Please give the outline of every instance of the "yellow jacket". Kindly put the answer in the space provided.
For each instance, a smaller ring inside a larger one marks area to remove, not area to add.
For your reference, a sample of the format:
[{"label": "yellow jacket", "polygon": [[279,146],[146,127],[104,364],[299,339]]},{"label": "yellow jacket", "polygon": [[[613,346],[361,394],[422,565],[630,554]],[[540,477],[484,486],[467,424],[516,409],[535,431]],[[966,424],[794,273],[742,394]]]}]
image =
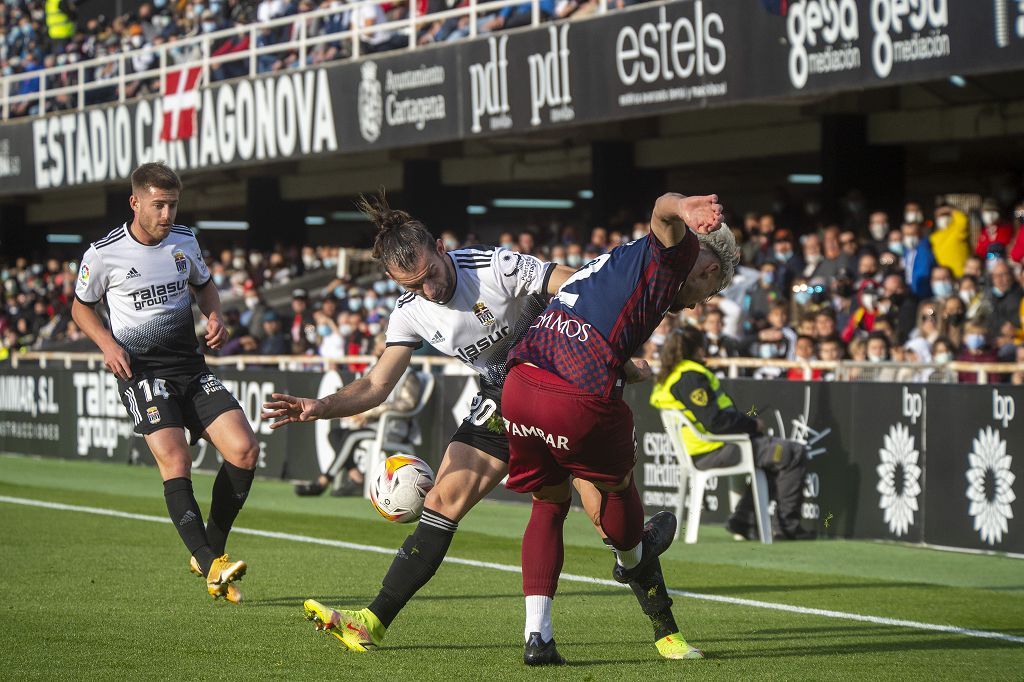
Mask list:
[{"label": "yellow jacket", "polygon": [[963,274],[964,266],[970,254],[968,239],[969,230],[967,217],[964,213],[953,209],[949,225],[944,229],[934,229],[930,236],[933,251],[937,264],[949,268],[955,278],[960,278]]}]

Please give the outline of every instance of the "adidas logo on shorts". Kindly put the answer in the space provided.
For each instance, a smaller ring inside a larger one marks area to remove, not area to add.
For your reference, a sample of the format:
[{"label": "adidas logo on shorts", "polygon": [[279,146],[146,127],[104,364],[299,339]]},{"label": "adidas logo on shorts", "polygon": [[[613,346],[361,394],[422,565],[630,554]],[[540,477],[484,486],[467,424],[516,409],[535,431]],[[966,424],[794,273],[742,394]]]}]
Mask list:
[{"label": "adidas logo on shorts", "polygon": [[434,335],[431,339],[431,344],[435,344],[443,342],[446,339],[440,331],[436,331]]},{"label": "adidas logo on shorts", "polygon": [[141,275],[135,267],[132,267],[126,276],[126,279],[130,279],[140,277]]}]

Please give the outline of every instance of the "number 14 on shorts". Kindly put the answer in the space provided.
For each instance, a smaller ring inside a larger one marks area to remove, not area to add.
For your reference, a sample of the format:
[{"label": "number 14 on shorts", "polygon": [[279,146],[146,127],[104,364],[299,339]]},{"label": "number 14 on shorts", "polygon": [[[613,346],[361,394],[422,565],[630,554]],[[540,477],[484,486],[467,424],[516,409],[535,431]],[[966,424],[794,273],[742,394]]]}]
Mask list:
[{"label": "number 14 on shorts", "polygon": [[[156,378],[151,383],[149,379],[141,379],[136,385],[147,403],[152,402],[155,396],[165,399],[170,398],[164,379]],[[124,393],[127,399],[127,405],[137,426],[142,421],[143,417],[136,398],[136,391],[130,387]],[[146,417],[151,424],[157,424],[162,420],[158,407],[152,406],[146,408]]]}]

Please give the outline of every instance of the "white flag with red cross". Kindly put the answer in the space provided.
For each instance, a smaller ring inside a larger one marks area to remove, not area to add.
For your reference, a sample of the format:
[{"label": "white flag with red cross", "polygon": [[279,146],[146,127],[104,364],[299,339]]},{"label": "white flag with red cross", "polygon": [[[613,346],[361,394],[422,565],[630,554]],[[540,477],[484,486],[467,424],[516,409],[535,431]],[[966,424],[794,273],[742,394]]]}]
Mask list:
[{"label": "white flag with red cross", "polygon": [[167,72],[163,90],[163,124],[161,132],[161,140],[166,141],[182,140],[192,138],[197,133],[197,110],[200,102],[199,87],[203,68],[197,66]]}]

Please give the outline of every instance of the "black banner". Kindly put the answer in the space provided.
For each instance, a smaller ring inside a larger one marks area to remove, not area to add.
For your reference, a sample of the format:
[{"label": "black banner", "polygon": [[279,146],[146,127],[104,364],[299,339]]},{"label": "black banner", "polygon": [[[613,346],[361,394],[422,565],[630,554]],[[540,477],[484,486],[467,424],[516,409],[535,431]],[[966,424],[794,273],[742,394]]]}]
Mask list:
[{"label": "black banner", "polygon": [[[777,435],[806,443],[810,458],[802,514],[806,525],[829,537],[878,538],[974,549],[1024,553],[1024,530],[1016,492],[1024,478],[1024,422],[1016,407],[1024,404],[1024,388],[1017,386],[974,386],[724,380],[723,384],[740,409],[755,411]],[[153,462],[143,440],[133,434],[113,377],[103,369],[63,368],[0,370],[0,452],[125,462]],[[276,478],[311,479],[319,472],[318,461],[330,462],[335,454],[326,436],[335,423],[321,422],[273,430],[260,417],[260,406],[276,391],[308,396],[329,394],[352,378],[332,372],[290,372],[253,368],[241,371],[223,366],[215,372],[240,402],[260,445],[259,475]],[[656,411],[648,405],[650,385],[629,386],[625,397],[634,413],[638,449],[635,476],[647,513],[663,508],[675,509],[678,498],[678,462]],[[475,376],[437,376],[434,392],[419,419],[420,442],[407,448],[437,469],[449,439],[468,411],[479,386]],[[712,480],[704,494],[703,523],[724,523],[729,511],[729,482]],[[203,443],[193,450],[195,468],[216,469],[220,461],[214,448]],[[491,497],[526,502],[527,498],[498,487]]]},{"label": "black banner", "polygon": [[720,0],[677,0],[610,12],[603,16],[389,54],[307,70],[210,85],[200,91],[197,108],[198,133],[187,141],[161,142],[165,105],[160,97],[0,126],[0,195],[124,179],[141,162],[162,159],[181,172],[425,143],[637,117],[686,109],[873,87],[1024,68],[1024,6],[1012,0],[793,0],[785,17],[770,13],[759,4]]}]

